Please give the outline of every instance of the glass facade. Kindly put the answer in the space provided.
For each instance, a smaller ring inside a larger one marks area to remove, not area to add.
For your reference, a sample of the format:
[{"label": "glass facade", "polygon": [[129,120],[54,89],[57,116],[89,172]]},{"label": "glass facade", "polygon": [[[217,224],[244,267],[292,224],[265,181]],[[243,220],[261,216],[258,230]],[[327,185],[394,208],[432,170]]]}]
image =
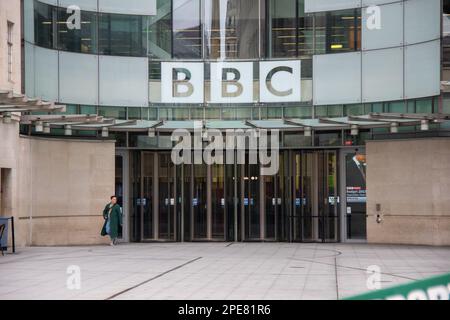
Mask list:
[{"label": "glass facade", "polygon": [[260,0],[204,0],[204,24],[205,58],[212,59],[254,59],[260,57],[259,17],[260,7]]},{"label": "glass facade", "polygon": [[315,16],[316,46],[315,54],[317,54],[346,52],[357,51],[361,49],[361,9],[351,9],[332,12],[320,13]]},{"label": "glass facade", "polygon": [[80,11],[81,17],[80,28],[73,25],[71,20],[72,12],[68,12],[66,8],[60,8],[48,5],[34,0],[35,16],[34,22],[35,38],[35,43],[39,46],[47,48],[80,53],[125,56],[147,56],[147,39],[149,27],[149,17],[145,16],[101,13],[86,11]]},{"label": "glass facade", "polygon": [[201,13],[200,0],[187,1],[183,0],[173,0],[173,57],[177,59],[200,59],[202,56],[202,30]]},{"label": "glass facade", "polygon": [[68,20],[71,15],[65,8],[57,8],[57,39],[58,49],[72,52],[85,53],[89,53],[93,54],[98,52],[97,47],[98,42],[97,37],[98,24],[97,19],[98,17],[96,13],[85,11],[81,12],[81,20],[80,29],[74,28],[70,28],[71,25],[63,22]]},{"label": "glass facade", "polygon": [[148,40],[148,55],[153,59],[170,59],[172,56],[172,0],[157,0],[157,15],[149,17]]},{"label": "glass facade", "polygon": [[35,0],[35,41],[38,46],[68,51],[106,55],[150,57],[157,60],[178,59],[196,59],[219,60],[306,57],[314,54],[356,51],[361,49],[361,9],[356,9],[313,14],[304,13],[304,0],[203,0],[157,0],[157,14],[153,16],[145,16],[81,11],[81,29],[69,29],[67,21],[71,14],[64,8],[58,8]]},{"label": "glass facade", "polygon": [[98,29],[99,39],[98,43],[99,49],[98,53],[102,55],[131,56],[143,56],[147,54],[147,40],[148,18],[143,16],[137,16],[102,13],[99,16],[99,27]]},{"label": "glass facade", "polygon": [[288,57],[295,57],[314,54],[314,15],[305,14],[304,9],[304,0],[269,0],[269,7],[268,35],[269,49],[269,57],[277,58]]},{"label": "glass facade", "polygon": [[35,0],[34,3],[34,36],[36,44],[43,47],[50,48],[54,48],[55,31],[56,23],[56,15],[54,7],[47,5]]}]

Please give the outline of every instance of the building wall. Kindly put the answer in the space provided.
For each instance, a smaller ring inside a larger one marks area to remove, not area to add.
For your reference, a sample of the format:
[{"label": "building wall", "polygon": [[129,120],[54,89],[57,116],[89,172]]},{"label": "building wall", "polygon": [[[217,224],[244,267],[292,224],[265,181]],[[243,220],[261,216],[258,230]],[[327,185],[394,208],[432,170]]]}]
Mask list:
[{"label": "building wall", "polygon": [[15,120],[11,123],[5,125],[0,118],[0,217],[8,217],[16,215],[18,207],[17,198],[18,183],[17,179],[18,147],[19,142],[18,129],[18,124]]},{"label": "building wall", "polygon": [[[0,204],[0,217],[14,216],[15,222],[15,234],[16,246],[21,247],[29,245],[68,245],[105,243],[107,239],[100,236],[100,231],[103,223],[102,209],[114,192],[115,166],[115,152],[114,141],[94,141],[47,139],[19,136],[18,124],[15,120],[10,124],[5,124],[0,121],[0,179],[1,183]],[[11,246],[11,231],[8,239]]]},{"label": "building wall", "polygon": [[18,238],[20,244],[34,245],[61,245],[98,244],[103,243],[108,240],[99,235],[103,224],[102,211],[109,198],[114,192],[115,166],[115,150],[113,141],[58,140],[52,139],[21,137],[19,145],[20,155],[18,183],[21,187],[18,193],[19,208],[18,213],[19,234]]},{"label": "building wall", "polygon": [[[367,222],[368,243],[410,244],[431,245],[450,245],[450,138],[431,138],[427,139],[388,141],[371,141],[367,143],[367,189],[368,193],[367,210],[369,216]],[[377,223],[377,217],[376,204],[380,204],[381,223]]]},{"label": "building wall", "polygon": [[[0,89],[7,90],[13,90],[16,92],[21,92],[21,24],[20,20],[21,16],[21,9],[20,0],[0,0],[0,75]],[[8,21],[14,23],[13,32],[13,49],[12,53],[13,61],[13,72],[11,82],[8,78],[8,49],[7,40],[8,28],[7,30]]]}]

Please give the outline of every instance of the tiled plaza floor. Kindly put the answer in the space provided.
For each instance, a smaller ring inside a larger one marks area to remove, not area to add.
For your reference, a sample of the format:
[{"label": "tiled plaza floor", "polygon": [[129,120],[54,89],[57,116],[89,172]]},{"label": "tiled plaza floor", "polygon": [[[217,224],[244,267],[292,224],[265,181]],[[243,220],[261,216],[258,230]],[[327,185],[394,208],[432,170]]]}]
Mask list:
[{"label": "tiled plaza floor", "polygon": [[[11,299],[339,299],[367,291],[368,267],[375,265],[380,268],[382,288],[450,272],[450,247],[441,247],[345,244],[234,243],[180,243],[166,244],[157,243],[153,244],[122,244],[115,247],[105,246],[75,247],[34,247],[18,249],[18,253],[0,256],[0,300]],[[74,279],[67,273],[69,266],[78,266],[80,271],[80,289],[69,289],[67,285],[68,279]]]}]

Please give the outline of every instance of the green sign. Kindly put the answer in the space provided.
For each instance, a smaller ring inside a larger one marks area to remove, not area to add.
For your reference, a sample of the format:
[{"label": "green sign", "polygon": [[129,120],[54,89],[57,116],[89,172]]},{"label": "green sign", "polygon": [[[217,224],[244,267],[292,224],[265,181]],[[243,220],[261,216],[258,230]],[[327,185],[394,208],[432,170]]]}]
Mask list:
[{"label": "green sign", "polygon": [[347,300],[450,300],[450,274],[448,274],[439,276],[402,285],[390,288],[375,291],[344,299]]}]

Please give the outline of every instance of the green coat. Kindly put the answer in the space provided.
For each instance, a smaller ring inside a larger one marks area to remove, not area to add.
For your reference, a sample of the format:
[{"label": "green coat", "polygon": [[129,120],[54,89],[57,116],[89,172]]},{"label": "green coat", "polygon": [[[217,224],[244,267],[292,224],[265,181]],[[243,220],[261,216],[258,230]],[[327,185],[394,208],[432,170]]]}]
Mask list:
[{"label": "green coat", "polygon": [[[112,209],[110,217],[110,237],[113,239],[118,237],[119,225],[119,224],[122,225],[122,214],[120,206],[117,204],[115,204]],[[103,217],[105,220],[104,224],[102,228],[101,233],[102,237],[107,235],[106,230],[106,225],[108,221],[108,218],[109,204],[107,204],[104,209],[103,212]]]}]

